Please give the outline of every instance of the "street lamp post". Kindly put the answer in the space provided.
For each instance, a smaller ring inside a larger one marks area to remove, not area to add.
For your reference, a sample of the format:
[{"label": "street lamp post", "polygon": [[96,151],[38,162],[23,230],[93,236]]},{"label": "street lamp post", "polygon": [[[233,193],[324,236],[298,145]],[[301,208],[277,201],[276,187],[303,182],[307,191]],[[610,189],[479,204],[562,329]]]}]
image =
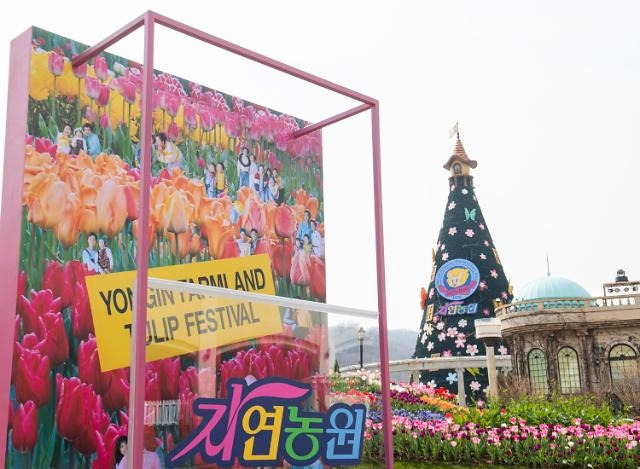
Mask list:
[{"label": "street lamp post", "polygon": [[492,397],[497,398],[498,396],[497,372],[495,358],[494,346],[497,340],[501,338],[501,323],[500,319],[494,318],[488,318],[484,319],[475,319],[476,338],[482,339],[485,345],[487,361],[487,366],[489,381],[489,392]]},{"label": "street lamp post", "polygon": [[362,326],[358,329],[357,333],[357,337],[359,341],[360,362],[360,369],[363,369],[363,344],[365,337],[365,330]]}]

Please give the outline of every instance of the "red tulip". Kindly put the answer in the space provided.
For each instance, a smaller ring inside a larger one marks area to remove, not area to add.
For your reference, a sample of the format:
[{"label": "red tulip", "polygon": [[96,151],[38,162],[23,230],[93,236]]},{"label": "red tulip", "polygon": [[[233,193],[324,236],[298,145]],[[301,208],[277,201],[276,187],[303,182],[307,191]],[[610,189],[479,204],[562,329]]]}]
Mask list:
[{"label": "red tulip", "polygon": [[118,90],[126,102],[133,105],[136,101],[136,89],[135,84],[125,77],[118,78]]},{"label": "red tulip", "polygon": [[197,164],[200,169],[204,169],[206,165],[206,164],[205,160],[201,157],[198,157],[197,162]]},{"label": "red tulip", "polygon": [[23,404],[19,404],[13,420],[13,427],[11,437],[12,444],[16,450],[23,453],[31,451],[34,447],[37,441],[38,433],[38,423],[37,408],[33,401],[28,401]]},{"label": "red tulip", "polygon": [[235,258],[240,256],[240,253],[238,245],[232,237],[228,237],[225,242],[223,246],[222,254],[220,258],[223,259]]},{"label": "red tulip", "polygon": [[99,93],[97,98],[96,100],[99,106],[104,107],[108,105],[109,103],[110,92],[110,88],[106,85],[100,85],[99,89]]},{"label": "red tulip", "polygon": [[[22,271],[19,274],[18,278],[17,299],[17,308],[21,307],[20,297],[24,295],[26,295],[27,281],[27,277],[26,272]],[[22,311],[16,311],[19,313]]]},{"label": "red tulip", "polygon": [[106,80],[109,75],[106,59],[102,56],[98,56],[94,58],[93,64],[95,73],[98,78],[102,81]]},{"label": "red tulip", "polygon": [[198,373],[194,366],[190,366],[180,374],[179,381],[179,392],[183,393],[188,391],[194,393],[198,393]]},{"label": "red tulip", "polygon": [[180,361],[179,357],[174,359],[164,359],[149,363],[147,367],[156,372],[161,394],[161,400],[173,400],[178,399],[180,367]]},{"label": "red tulip", "polygon": [[18,402],[24,403],[30,400],[40,407],[48,403],[50,395],[50,362],[48,357],[43,357],[39,351],[23,348],[17,362],[15,377],[15,390],[16,398]]},{"label": "red tulip", "polygon": [[11,429],[13,424],[14,414],[15,413],[13,405],[11,401],[12,400],[9,400],[8,405],[9,409],[8,410],[8,429]]},{"label": "red tulip", "polygon": [[50,52],[48,58],[48,66],[49,70],[54,76],[58,76],[62,75],[64,67],[64,56],[61,55],[55,52]]},{"label": "red tulip", "polygon": [[182,439],[189,435],[197,425],[199,419],[194,415],[193,408],[193,404],[195,397],[191,391],[187,390],[185,392],[181,392],[179,398],[180,405],[179,422],[179,437]]},{"label": "red tulip", "polygon": [[104,412],[100,396],[96,396],[92,389],[89,387],[85,394],[85,411],[88,418],[87,425],[82,433],[73,442],[74,446],[78,452],[86,456],[89,456],[97,451],[99,438],[96,436],[107,431],[110,422],[109,415]]},{"label": "red tulip", "polygon": [[161,396],[160,381],[158,375],[157,370],[148,363],[145,370],[145,401],[158,401],[162,399]]},{"label": "red tulip", "polygon": [[161,444],[160,440],[156,437],[155,428],[154,426],[145,425],[144,430],[144,438],[143,440],[144,448],[148,451],[154,452]]},{"label": "red tulip", "polygon": [[284,243],[279,243],[272,247],[271,252],[271,262],[277,276],[281,278],[286,274],[288,275],[291,271],[292,259],[292,245],[289,239],[285,239]]},{"label": "red tulip", "polygon": [[[83,63],[77,66],[73,66],[72,69],[74,75],[79,79],[84,78],[87,76],[87,71],[88,67],[87,62],[83,62]],[[74,54],[71,58],[75,58],[78,54]]]},{"label": "red tulip", "polygon": [[85,92],[88,97],[93,100],[97,99],[100,94],[100,85],[101,87],[100,81],[93,77],[88,76],[85,80]]},{"label": "red tulip", "polygon": [[111,411],[121,410],[129,406],[129,396],[130,386],[127,368],[122,368],[103,373],[107,378],[109,382],[109,387],[102,395],[104,406]]},{"label": "red tulip", "polygon": [[90,431],[91,417],[91,409],[95,394],[90,385],[83,384],[78,378],[65,378],[60,374],[56,374],[56,383],[58,399],[55,415],[56,427],[59,435],[70,441],[76,440],[85,432]]},{"label": "red tulip", "polygon": [[71,303],[72,295],[73,293],[69,285],[66,285],[62,265],[54,261],[47,261],[43,276],[42,286],[43,290],[51,290],[54,296],[61,298],[61,308],[68,307]]},{"label": "red tulip", "polygon": [[74,336],[79,339],[86,339],[91,334],[95,334],[94,327],[89,304],[88,294],[83,282],[76,281],[76,293],[73,304],[71,314]]},{"label": "red tulip", "polygon": [[92,385],[96,393],[103,394],[109,387],[111,383],[111,375],[101,372],[98,355],[97,342],[94,336],[89,334],[89,338],[80,342],[78,349],[77,362],[78,360],[78,376],[84,383]]},{"label": "red tulip", "polygon": [[53,144],[49,139],[39,137],[35,137],[34,146],[36,152],[41,153],[48,153],[54,158],[56,157],[57,145]]},{"label": "red tulip", "polygon": [[65,295],[67,292],[69,296],[67,306],[70,306],[75,296],[75,288],[76,282],[80,282],[84,285],[84,279],[87,274],[84,266],[81,261],[75,259],[68,262],[64,267],[64,277],[65,279],[64,283],[68,290],[60,295],[63,299],[63,305],[66,297]]},{"label": "red tulip", "polygon": [[283,204],[276,207],[275,218],[275,230],[277,235],[281,237],[288,238],[294,236],[296,229],[296,220],[295,213],[292,207]]},{"label": "red tulip", "polygon": [[297,285],[308,285],[310,281],[310,266],[311,268],[310,256],[302,249],[296,253],[291,261],[290,278],[292,282]]},{"label": "red tulip", "polygon": [[180,131],[178,126],[175,122],[171,122],[168,127],[167,132],[167,137],[172,140],[177,140],[180,136]]},{"label": "red tulip", "polygon": [[39,291],[31,291],[30,300],[21,295],[19,302],[21,305],[18,309],[22,311],[23,323],[23,331],[25,334],[33,332],[38,332],[39,325],[38,318],[49,312],[59,312],[62,307],[62,300],[58,297],[54,297],[52,290],[47,289]]},{"label": "red tulip", "polygon": [[326,301],[326,286],[325,263],[321,259],[313,255],[310,258],[311,262],[310,275],[310,292],[312,296],[322,301]]},{"label": "red tulip", "polygon": [[40,325],[39,330],[39,336],[41,340],[40,352],[49,358],[51,366],[55,366],[60,365],[66,361],[69,357],[69,342],[67,336],[62,313],[58,313],[48,312],[39,318]]},{"label": "red tulip", "polygon": [[267,239],[261,238],[257,243],[254,252],[254,254],[269,254],[270,248],[269,242]]}]

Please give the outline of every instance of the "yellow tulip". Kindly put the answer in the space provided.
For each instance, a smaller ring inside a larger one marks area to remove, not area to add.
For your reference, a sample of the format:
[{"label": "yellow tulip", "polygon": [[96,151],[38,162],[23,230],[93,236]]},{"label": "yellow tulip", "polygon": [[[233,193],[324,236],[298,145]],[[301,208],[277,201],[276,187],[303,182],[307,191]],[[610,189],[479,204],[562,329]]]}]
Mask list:
[{"label": "yellow tulip", "polygon": [[58,223],[55,227],[56,236],[62,245],[67,248],[73,246],[77,242],[79,231],[81,211],[80,210],[80,201],[76,195],[72,193],[70,193],[62,205],[57,208],[60,214]]}]

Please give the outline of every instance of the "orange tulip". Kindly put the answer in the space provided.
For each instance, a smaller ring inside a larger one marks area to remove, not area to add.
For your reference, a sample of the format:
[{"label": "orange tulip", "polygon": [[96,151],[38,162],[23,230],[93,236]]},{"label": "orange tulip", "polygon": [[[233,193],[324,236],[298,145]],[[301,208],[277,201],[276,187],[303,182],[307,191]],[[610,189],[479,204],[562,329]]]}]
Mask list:
[{"label": "orange tulip", "polygon": [[186,231],[193,214],[193,204],[189,202],[188,198],[185,193],[179,190],[174,190],[168,197],[162,209],[162,223],[165,230],[176,233],[182,233]]},{"label": "orange tulip", "polygon": [[81,210],[79,227],[80,231],[86,234],[99,231],[100,226],[98,220],[95,204],[94,206],[84,207]]},{"label": "orange tulip", "polygon": [[312,296],[322,301],[326,301],[326,281],[325,264],[323,260],[312,254],[310,257],[311,264],[310,271],[310,292]]},{"label": "orange tulip", "polygon": [[[53,229],[59,223],[61,215],[60,208],[64,206],[70,195],[70,191],[65,183],[59,180],[54,175],[49,175],[42,179],[31,184],[29,196],[31,200],[28,217],[29,221],[42,227],[48,229]],[[33,185],[37,182],[41,182],[41,184]]]},{"label": "orange tulip", "polygon": [[[149,231],[149,252],[154,245],[156,234],[158,223],[150,216]],[[139,221],[135,219],[132,224],[133,233],[136,240],[138,239],[138,227]]]},{"label": "orange tulip", "polygon": [[[175,256],[179,255],[180,259],[185,259],[190,250],[191,234],[190,230],[186,231],[178,234],[171,232],[167,232],[166,236],[171,246],[171,250]],[[176,247],[176,240],[177,239],[178,244]]]},{"label": "orange tulip", "polygon": [[71,193],[62,206],[57,208],[60,214],[60,218],[58,223],[55,228],[56,235],[62,245],[67,248],[73,246],[77,241],[79,233],[81,210],[80,200],[75,194]]},{"label": "orange tulip", "polygon": [[271,239],[277,240],[277,236],[275,232],[275,218],[277,206],[272,200],[270,202],[263,204],[262,208],[265,213],[266,221],[266,232],[267,236]]},{"label": "orange tulip", "polygon": [[127,201],[121,185],[117,183],[112,179],[108,179],[100,188],[96,197],[96,204],[98,220],[100,229],[106,236],[111,237],[115,236],[123,227],[127,217]]},{"label": "orange tulip", "polygon": [[197,234],[193,234],[189,245],[189,252],[192,256],[196,256],[200,253],[201,249],[201,239],[199,235]]},{"label": "orange tulip", "polygon": [[256,196],[254,192],[251,188],[243,186],[239,189],[238,190],[236,194],[236,199],[241,202],[244,206],[246,201]]},{"label": "orange tulip", "polygon": [[309,285],[310,279],[310,272],[311,264],[309,256],[304,249],[300,249],[293,257],[291,261],[290,277],[292,282],[297,285]]},{"label": "orange tulip", "polygon": [[157,184],[151,189],[150,202],[150,215],[154,217],[158,221],[162,219],[162,211],[166,201],[168,193],[168,186],[161,182]]},{"label": "orange tulip", "polygon": [[305,204],[305,209],[309,211],[311,215],[311,219],[316,219],[318,214],[319,204],[319,203],[318,199],[314,197],[310,197]]},{"label": "orange tulip", "polygon": [[293,191],[292,195],[295,201],[295,204],[305,206],[308,199],[308,195],[304,189],[300,189],[296,191]]},{"label": "orange tulip", "polygon": [[258,231],[259,236],[263,236],[265,234],[266,226],[266,217],[264,212],[262,209],[261,204],[254,199],[249,199],[244,209],[241,222],[248,235],[253,228]]},{"label": "orange tulip", "polygon": [[136,220],[139,216],[139,207],[140,195],[139,184],[133,185],[127,185],[123,186],[123,191],[126,199],[127,217],[128,220]]},{"label": "orange tulip", "polygon": [[219,259],[223,258],[224,245],[227,239],[233,239],[233,227],[222,219],[221,217],[209,217],[205,222],[204,227],[207,239],[210,255],[215,259]]}]

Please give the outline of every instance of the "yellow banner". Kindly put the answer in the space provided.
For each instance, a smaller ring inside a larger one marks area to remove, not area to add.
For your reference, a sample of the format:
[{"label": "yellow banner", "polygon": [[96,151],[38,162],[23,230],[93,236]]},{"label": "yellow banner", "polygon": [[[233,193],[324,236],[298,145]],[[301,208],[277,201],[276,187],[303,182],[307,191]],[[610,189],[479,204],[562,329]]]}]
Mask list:
[{"label": "yellow banner", "polygon": [[[280,332],[282,325],[278,307],[254,302],[228,298],[198,295],[172,290],[149,288],[147,297],[146,360],[151,361],[171,357]],[[133,290],[136,275],[135,271],[85,277],[95,330],[101,369],[107,371],[130,365],[130,351],[134,297]],[[258,292],[273,295],[275,291],[269,256],[265,254],[229,259],[176,265],[149,269],[149,277],[181,281],[233,289]]]}]

